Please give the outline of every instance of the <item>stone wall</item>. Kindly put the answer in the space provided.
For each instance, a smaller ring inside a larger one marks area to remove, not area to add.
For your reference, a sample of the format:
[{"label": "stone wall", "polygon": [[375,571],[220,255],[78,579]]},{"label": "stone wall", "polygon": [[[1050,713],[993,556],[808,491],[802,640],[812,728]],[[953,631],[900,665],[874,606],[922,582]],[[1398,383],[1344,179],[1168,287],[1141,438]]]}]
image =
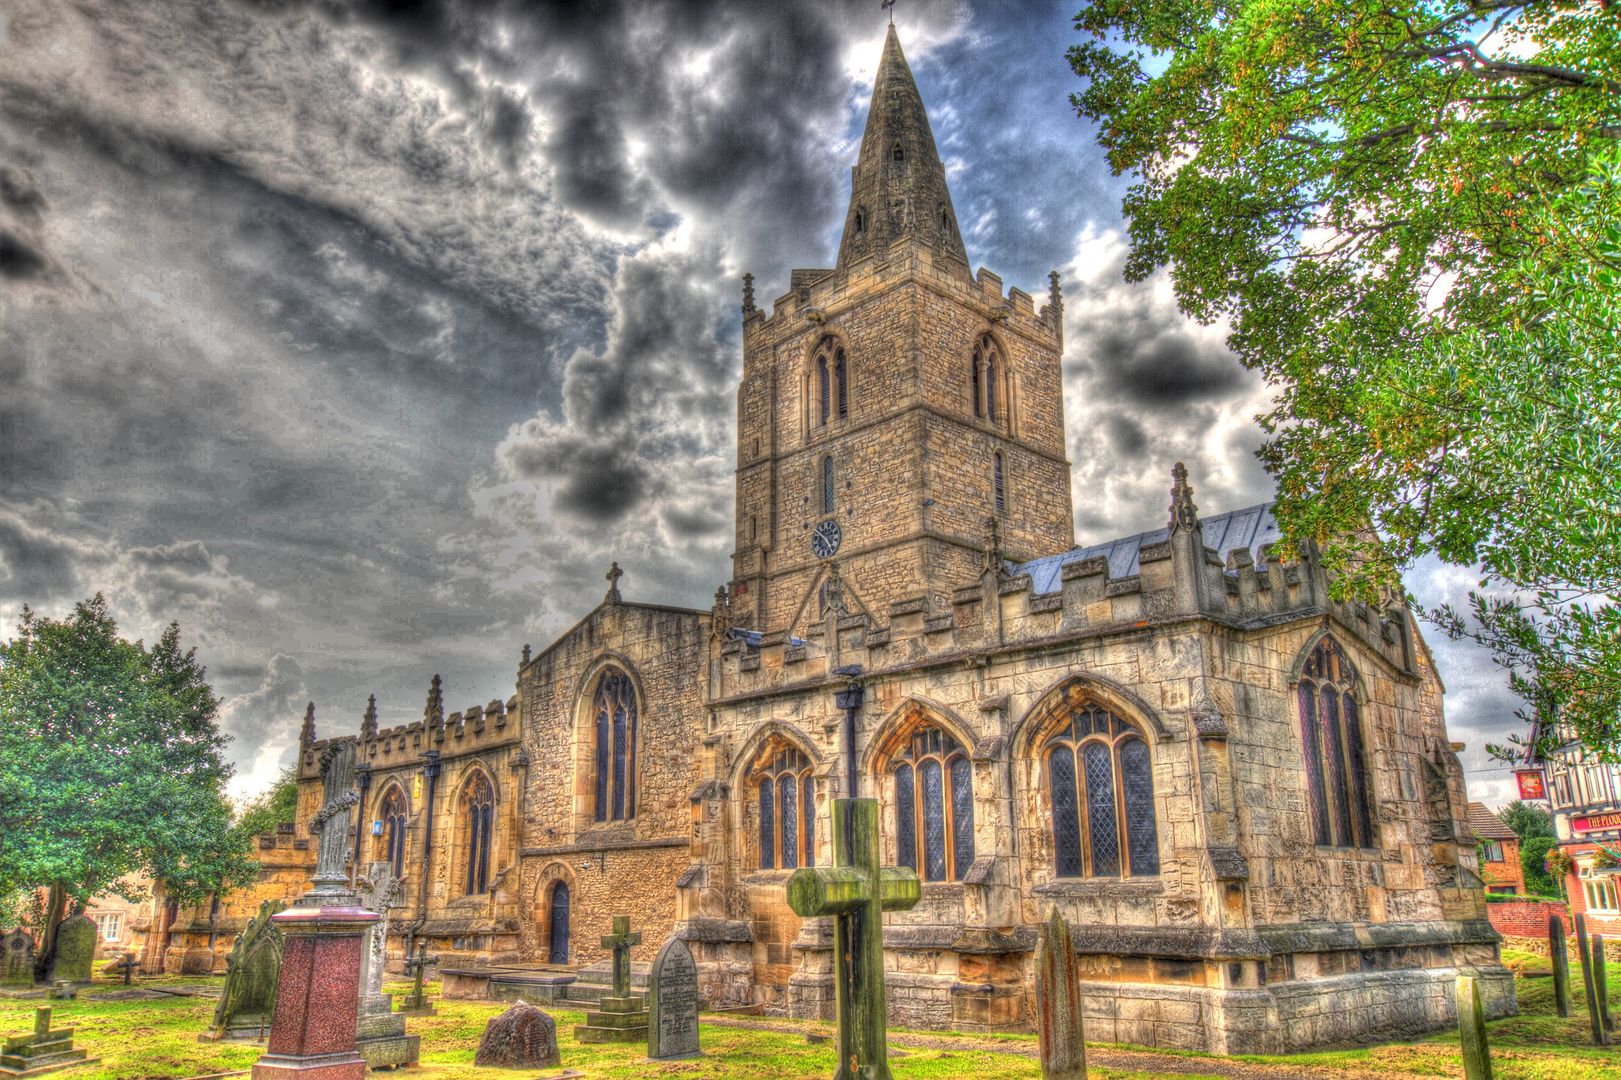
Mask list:
[{"label": "stone wall", "polygon": [[294,823],[282,823],[275,832],[256,836],[253,849],[260,865],[257,881],[251,887],[170,914],[160,889],[154,900],[155,917],[142,944],[142,967],[148,972],[162,971],[170,974],[203,975],[222,970],[238,933],[245,929],[265,900],[280,899],[289,903],[308,890],[315,865],[316,845],[312,838],[296,835]]}]

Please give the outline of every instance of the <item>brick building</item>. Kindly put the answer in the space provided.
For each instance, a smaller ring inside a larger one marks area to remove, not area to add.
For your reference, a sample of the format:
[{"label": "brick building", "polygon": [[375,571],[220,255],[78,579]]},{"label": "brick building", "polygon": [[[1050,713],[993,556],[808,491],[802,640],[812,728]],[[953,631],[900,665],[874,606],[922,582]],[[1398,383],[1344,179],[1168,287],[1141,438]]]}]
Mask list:
[{"label": "brick building", "polygon": [[[832,1016],[832,927],[789,911],[784,884],[795,866],[830,862],[830,800],[853,794],[880,799],[886,862],[913,866],[924,880],[920,905],[888,917],[884,931],[892,1023],[977,1032],[1029,1028],[1037,927],[1055,907],[1074,923],[1093,1039],[1226,1052],[1282,1052],[1351,1039],[1404,1037],[1452,1023],[1454,975],[1480,975],[1491,1016],[1515,1008],[1485,909],[1460,767],[1444,726],[1441,682],[1411,616],[1396,598],[1382,608],[1334,601],[1314,552],[1285,562],[1266,505],[1200,517],[1189,477],[1177,468],[1166,528],[1100,545],[1075,548],[1061,385],[1062,303],[1055,274],[1043,304],[969,264],[923,105],[892,28],[879,66],[836,267],[798,271],[767,313],[745,282],[733,573],[707,612],[625,602],[615,566],[604,602],[517,671],[516,694],[446,716],[436,678],[422,721],[380,732],[369,712],[358,737],[364,801],[357,856],[392,859],[407,878],[407,899],[394,917],[393,956],[419,936],[464,971],[597,962],[611,916],[628,913],[644,935],[645,960],[671,932],[691,942],[710,999],[761,1002],[774,1015]],[[301,740],[300,838],[319,792],[313,713]],[[855,690],[863,702],[846,714],[834,694]]]},{"label": "brick building", "polygon": [[1519,837],[1482,803],[1470,802],[1468,806],[1469,824],[1481,853],[1480,873],[1488,893],[1513,895],[1526,893],[1519,849]]}]

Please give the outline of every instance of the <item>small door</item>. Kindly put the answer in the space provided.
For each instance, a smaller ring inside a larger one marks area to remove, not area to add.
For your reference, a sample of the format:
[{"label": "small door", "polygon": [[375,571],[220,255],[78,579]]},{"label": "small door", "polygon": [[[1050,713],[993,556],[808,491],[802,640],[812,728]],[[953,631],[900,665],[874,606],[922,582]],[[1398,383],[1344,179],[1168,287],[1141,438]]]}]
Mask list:
[{"label": "small door", "polygon": [[550,939],[549,962],[561,964],[568,962],[569,922],[569,890],[566,882],[559,881],[552,890],[550,913]]}]

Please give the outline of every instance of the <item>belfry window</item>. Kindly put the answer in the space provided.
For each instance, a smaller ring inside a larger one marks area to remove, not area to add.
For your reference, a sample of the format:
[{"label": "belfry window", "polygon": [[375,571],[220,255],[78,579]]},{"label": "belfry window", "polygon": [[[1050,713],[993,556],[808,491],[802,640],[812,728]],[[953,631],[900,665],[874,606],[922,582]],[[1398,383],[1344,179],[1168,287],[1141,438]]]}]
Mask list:
[{"label": "belfry window", "polygon": [[637,716],[637,701],[634,687],[628,675],[619,669],[610,667],[601,674],[593,700],[596,761],[595,790],[595,820],[599,822],[624,820],[635,816],[635,764]]},{"label": "belfry window", "polygon": [[892,154],[893,160],[897,162],[901,162],[905,160],[904,150],[899,142],[894,144]]},{"label": "belfry window", "polygon": [[917,870],[925,881],[961,880],[974,860],[972,769],[964,748],[948,734],[931,724],[919,726],[892,772],[895,785],[897,853],[897,864]]},{"label": "belfry window", "polygon": [[973,350],[972,363],[972,387],[974,416],[997,422],[1000,418],[1000,397],[999,388],[1003,375],[999,351],[993,339],[988,336],[978,342]]},{"label": "belfry window", "polygon": [[837,349],[835,356],[835,377],[837,385],[837,414],[840,420],[846,419],[848,415],[848,391],[847,368],[845,356],[843,349]]},{"label": "belfry window", "polygon": [[1368,773],[1358,704],[1352,690],[1356,683],[1355,670],[1333,639],[1325,636],[1317,645],[1303,666],[1298,691],[1302,738],[1315,841],[1316,845],[1372,848],[1376,840],[1371,821]]},{"label": "belfry window", "polygon": [[757,793],[759,826],[759,868],[764,869],[789,869],[814,865],[815,823],[814,785],[809,759],[800,751],[791,747],[776,745],[767,748],[756,768],[757,778],[753,785]]},{"label": "belfry window", "polygon": [[997,512],[1005,512],[1006,507],[1003,460],[1001,453],[994,453],[993,458],[993,484],[995,508]]},{"label": "belfry window", "polygon": [[854,227],[854,231],[858,234],[864,232],[866,223],[866,213],[864,208],[858,207],[855,212],[853,221]]},{"label": "belfry window", "polygon": [[398,786],[392,786],[383,800],[381,814],[383,848],[380,860],[373,856],[377,861],[388,861],[391,865],[391,873],[396,878],[404,877],[407,815],[404,796]]},{"label": "belfry window", "polygon": [[1159,854],[1150,757],[1148,745],[1135,727],[1098,706],[1086,706],[1074,711],[1044,747],[1047,780],[1051,796],[1055,872],[1057,877],[1152,877],[1159,873]]},{"label": "belfry window", "polygon": [[829,340],[823,344],[816,358],[814,378],[815,384],[813,393],[816,411],[813,417],[812,426],[825,426],[835,417],[841,420],[848,417],[849,403],[848,367],[844,350]]},{"label": "belfry window", "polygon": [[487,892],[488,884],[491,838],[493,827],[493,790],[488,779],[483,773],[479,773],[468,787],[463,802],[463,810],[468,836],[465,892],[470,896]]},{"label": "belfry window", "polygon": [[836,479],[833,459],[831,455],[823,458],[823,474],[822,478],[823,496],[823,514],[829,514],[834,513],[836,509],[835,483]]},{"label": "belfry window", "polygon": [[825,355],[817,357],[817,374],[818,384],[820,424],[825,425],[829,422],[831,404],[829,380],[830,380],[827,357]]}]

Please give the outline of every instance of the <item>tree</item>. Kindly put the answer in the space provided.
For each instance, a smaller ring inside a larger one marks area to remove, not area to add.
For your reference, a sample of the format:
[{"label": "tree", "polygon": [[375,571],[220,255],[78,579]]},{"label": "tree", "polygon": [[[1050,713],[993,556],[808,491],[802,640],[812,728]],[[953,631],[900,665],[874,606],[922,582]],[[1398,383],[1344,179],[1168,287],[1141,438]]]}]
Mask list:
[{"label": "tree", "polygon": [[238,832],[247,837],[274,832],[279,823],[296,821],[297,779],[295,767],[290,766],[283,769],[272,784],[257,795],[242,802],[234,828]]},{"label": "tree", "polygon": [[1562,887],[1547,870],[1546,863],[1549,849],[1554,848],[1557,842],[1553,836],[1535,836],[1522,841],[1520,856],[1524,883],[1528,892],[1535,895],[1562,897]]},{"label": "tree", "polygon": [[171,624],[153,649],[122,639],[100,593],[61,622],[36,615],[25,606],[15,639],[0,643],[0,890],[49,888],[50,896],[43,929],[42,956],[48,956],[56,927],[69,909],[81,910],[92,896],[106,890],[136,900],[142,891],[127,878],[144,870],[175,900],[186,904],[253,881],[258,870],[244,837],[232,831],[230,805],[223,790],[232,768],[221,758],[225,740],[215,722],[219,704],[193,651],[181,652],[178,624]]},{"label": "tree", "polygon": [[1516,799],[1508,803],[1497,815],[1501,821],[1519,837],[1522,843],[1535,838],[1555,836],[1551,813],[1542,807]]},{"label": "tree", "polygon": [[1113,169],[1138,174],[1125,202],[1133,248],[1126,275],[1139,280],[1168,264],[1182,311],[1202,321],[1231,320],[1230,347],[1278,390],[1262,458],[1278,482],[1277,515],[1292,544],[1316,543],[1337,573],[1335,591],[1383,605],[1400,593],[1400,572],[1425,553],[1484,571],[1468,617],[1446,608],[1430,613],[1449,633],[1477,638],[1509,669],[1545,740],[1575,736],[1612,761],[1617,755],[1608,727],[1621,709],[1621,484],[1621,368],[1616,358],[1621,156],[1621,23],[1608,3],[1449,0],[1371,4],[1357,0],[1207,0],[1163,5],[1094,0],[1075,21],[1092,39],[1070,49],[1071,67],[1089,82],[1072,100],[1080,116],[1097,120]]}]

